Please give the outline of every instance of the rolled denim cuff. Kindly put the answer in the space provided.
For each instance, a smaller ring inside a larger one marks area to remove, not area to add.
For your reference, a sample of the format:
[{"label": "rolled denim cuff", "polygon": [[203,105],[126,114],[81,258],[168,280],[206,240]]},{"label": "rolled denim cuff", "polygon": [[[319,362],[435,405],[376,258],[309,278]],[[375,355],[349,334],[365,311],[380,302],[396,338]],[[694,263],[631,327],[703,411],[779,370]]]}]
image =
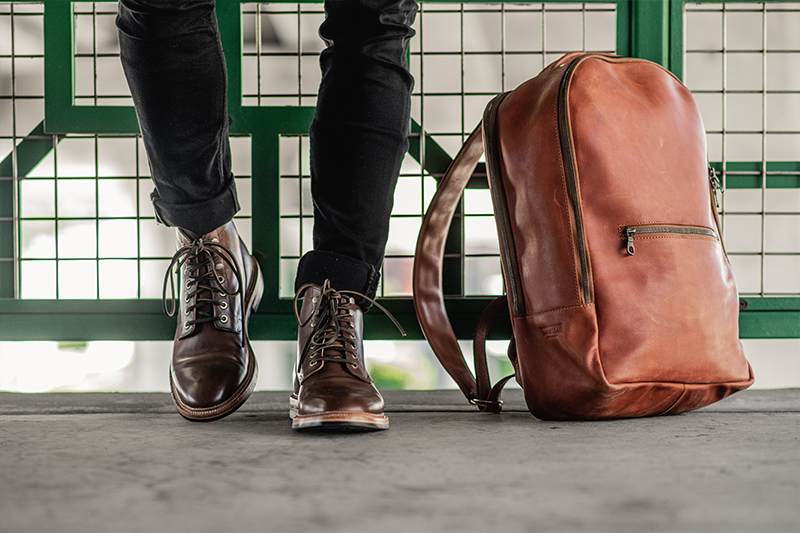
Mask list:
[{"label": "rolled denim cuff", "polygon": [[[370,298],[375,298],[380,275],[379,271],[371,264],[339,253],[327,251],[312,251],[305,254],[299,261],[295,286],[295,292],[304,285],[310,283],[321,286],[328,279],[332,288],[338,291],[345,290],[356,291]],[[369,301],[354,295],[357,304],[366,312],[371,305]]]},{"label": "rolled denim cuff", "polygon": [[178,227],[189,231],[197,235],[203,235],[228,223],[240,209],[233,179],[231,179],[231,184],[215,197],[201,202],[185,204],[171,204],[160,199],[155,190],[151,195],[156,218],[159,222],[168,226]]}]

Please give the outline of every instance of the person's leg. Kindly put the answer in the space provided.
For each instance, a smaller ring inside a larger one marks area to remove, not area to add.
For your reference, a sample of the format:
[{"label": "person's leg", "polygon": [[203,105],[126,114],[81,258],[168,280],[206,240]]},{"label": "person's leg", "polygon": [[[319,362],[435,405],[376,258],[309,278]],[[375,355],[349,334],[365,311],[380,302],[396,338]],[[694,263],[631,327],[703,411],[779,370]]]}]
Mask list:
[{"label": "person's leg", "polygon": [[322,284],[327,278],[338,288],[358,291],[374,298],[387,237],[394,190],[402,161],[407,150],[413,79],[408,68],[408,42],[415,32],[411,28],[418,5],[412,0],[326,0],[326,18],[319,31],[327,46],[321,55],[322,78],[315,117],[311,127],[311,177],[315,211],[314,250],[303,257],[299,265],[296,289],[307,283]]},{"label": "person's leg", "polygon": [[228,120],[226,90],[226,71],[219,38],[214,10],[214,0],[189,0],[182,2],[150,0],[121,0],[117,20],[122,63],[135,105],[156,189],[151,196],[158,219],[167,225],[184,228],[201,235],[230,221],[238,208],[232,173],[228,137]]},{"label": "person's leg", "polygon": [[210,420],[230,414],[246,400],[256,383],[256,362],[246,334],[246,321],[260,300],[263,285],[257,264],[243,245],[231,220],[239,208],[231,169],[226,94],[226,72],[212,0],[191,0],[165,2],[161,0],[120,0],[117,22],[122,64],[133,97],[155,185],[152,199],[158,221],[177,228],[178,250],[170,267],[180,261],[182,278],[178,308],[168,311],[179,315],[170,376],[174,401],[181,415],[193,420]]},{"label": "person's leg", "polygon": [[314,249],[299,262],[296,289],[304,299],[302,308],[296,388],[292,401],[293,427],[346,426],[382,429],[388,426],[381,399],[364,367],[362,339],[362,314],[369,306],[369,301],[352,291],[374,298],[387,239],[395,185],[408,144],[412,79],[408,67],[407,52],[417,5],[413,0],[326,0],[326,19],[319,31],[327,45],[321,56],[322,78],[315,117],[311,129],[311,157],[312,191],[315,206]]}]

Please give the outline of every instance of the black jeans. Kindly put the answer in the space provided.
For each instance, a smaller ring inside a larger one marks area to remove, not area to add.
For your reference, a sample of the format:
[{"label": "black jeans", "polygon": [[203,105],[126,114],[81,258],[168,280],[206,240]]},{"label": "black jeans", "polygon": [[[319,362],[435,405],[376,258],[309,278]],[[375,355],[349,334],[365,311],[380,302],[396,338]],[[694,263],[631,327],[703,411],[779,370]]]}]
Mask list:
[{"label": "black jeans", "polygon": [[[407,50],[417,6],[414,0],[325,0],[326,18],[319,31],[327,46],[321,55],[322,78],[315,117],[311,127],[311,171],[314,206],[314,250],[303,257],[299,264],[296,286],[330,279],[335,289],[355,290],[374,297],[387,237],[395,185],[407,145],[413,78],[407,66]],[[121,0],[117,19],[122,63],[133,97],[156,189],[151,196],[158,221],[202,235],[228,222],[239,209],[231,167],[228,128],[226,72],[212,0]]]}]

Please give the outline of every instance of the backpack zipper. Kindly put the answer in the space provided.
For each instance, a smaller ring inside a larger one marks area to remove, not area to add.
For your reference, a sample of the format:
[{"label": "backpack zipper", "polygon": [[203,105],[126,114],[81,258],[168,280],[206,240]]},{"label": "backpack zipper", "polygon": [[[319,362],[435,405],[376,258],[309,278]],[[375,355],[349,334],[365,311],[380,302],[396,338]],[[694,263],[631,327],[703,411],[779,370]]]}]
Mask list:
[{"label": "backpack zipper", "polygon": [[579,270],[581,278],[579,285],[582,290],[581,303],[591,303],[593,299],[589,268],[588,254],[586,248],[586,239],[583,221],[583,215],[577,188],[577,178],[575,174],[573,150],[572,150],[567,101],[567,94],[571,77],[576,68],[582,60],[593,56],[585,55],[577,58],[568,65],[565,72],[559,89],[558,104],[558,124],[560,141],[563,159],[566,184],[571,207],[576,235],[576,241],[575,246],[578,252]]},{"label": "backpack zipper", "polygon": [[671,234],[696,235],[710,237],[719,240],[716,232],[712,229],[696,226],[668,225],[639,225],[624,227],[622,231],[623,236],[626,240],[626,250],[629,255],[633,256],[636,252],[634,244],[634,237],[637,235],[660,234]]},{"label": "backpack zipper", "polygon": [[523,294],[520,288],[521,283],[520,276],[512,243],[513,237],[508,212],[505,206],[505,194],[498,160],[495,156],[498,151],[496,135],[497,109],[502,101],[510,93],[506,92],[495,97],[487,106],[484,116],[484,133],[486,166],[494,206],[498,210],[496,220],[502,253],[505,259],[504,263],[508,265],[508,271],[504,272],[508,295],[510,296],[514,316],[525,316]]},{"label": "backpack zipper", "polygon": [[709,165],[708,169],[710,185],[711,185],[712,195],[715,206],[718,212],[720,208],[720,202],[718,198],[718,193],[722,193],[722,188],[721,183],[718,177],[717,177],[715,169]]}]

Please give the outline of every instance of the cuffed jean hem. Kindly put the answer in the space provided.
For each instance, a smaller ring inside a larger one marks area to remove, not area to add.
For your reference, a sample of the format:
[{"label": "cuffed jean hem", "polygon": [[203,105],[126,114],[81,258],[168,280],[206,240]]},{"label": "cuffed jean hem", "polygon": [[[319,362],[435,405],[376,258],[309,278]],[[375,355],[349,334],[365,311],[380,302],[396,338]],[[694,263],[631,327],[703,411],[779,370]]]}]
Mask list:
[{"label": "cuffed jean hem", "polygon": [[232,179],[230,185],[215,197],[204,201],[188,204],[170,204],[160,199],[155,191],[151,195],[156,218],[159,222],[168,226],[178,227],[191,232],[199,236],[210,232],[228,223],[240,208],[236,192],[235,184]]},{"label": "cuffed jean hem", "polygon": [[[295,286],[295,292],[304,285],[310,283],[321,286],[328,279],[332,288],[336,290],[349,290],[358,292],[371,298],[375,297],[380,276],[379,271],[372,265],[363,261],[341,254],[329,251],[312,251],[305,254],[299,262]],[[354,296],[356,303],[366,312],[370,306],[370,302],[358,296]]]}]

